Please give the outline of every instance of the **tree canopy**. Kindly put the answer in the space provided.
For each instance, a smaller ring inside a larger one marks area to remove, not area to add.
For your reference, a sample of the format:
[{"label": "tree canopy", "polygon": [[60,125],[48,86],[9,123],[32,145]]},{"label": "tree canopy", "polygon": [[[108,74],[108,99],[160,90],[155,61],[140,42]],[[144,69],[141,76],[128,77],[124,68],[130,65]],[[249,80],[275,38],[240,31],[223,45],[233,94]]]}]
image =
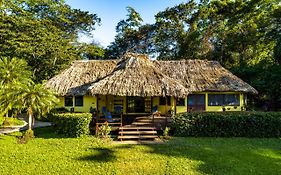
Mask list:
[{"label": "tree canopy", "polygon": [[[26,60],[28,64],[31,68],[35,77],[35,81],[38,82],[49,79],[73,60],[81,59],[81,53],[88,47],[77,42],[79,32],[87,34],[94,29],[96,24],[99,24],[100,20],[97,15],[77,9],[73,9],[62,0],[52,0],[48,1],[36,0],[4,0],[0,8],[0,56],[10,57],[11,58],[16,57]],[[101,52],[93,52],[92,53],[98,54]],[[101,48],[97,47],[95,49],[99,50]]]}]

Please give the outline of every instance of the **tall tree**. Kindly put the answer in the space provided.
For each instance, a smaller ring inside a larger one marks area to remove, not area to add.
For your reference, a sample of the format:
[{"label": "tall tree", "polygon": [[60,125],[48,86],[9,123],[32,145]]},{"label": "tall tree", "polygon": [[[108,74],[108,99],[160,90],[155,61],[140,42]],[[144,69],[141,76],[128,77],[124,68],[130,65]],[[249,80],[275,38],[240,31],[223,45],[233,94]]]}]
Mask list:
[{"label": "tall tree", "polygon": [[52,0],[48,1],[34,0],[18,0],[5,0],[0,7],[0,56],[13,57],[17,57],[26,60],[31,67],[35,76],[35,81],[39,82],[50,78],[73,60],[80,58],[81,47],[79,47],[79,43],[77,43],[78,33],[82,32],[87,33],[94,29],[95,24],[99,23],[100,19],[94,14],[71,8],[62,0]]},{"label": "tall tree", "polygon": [[109,46],[106,51],[106,58],[113,59],[115,59],[121,56],[125,53],[127,52],[146,53],[150,53],[152,49],[153,38],[154,32],[154,25],[148,25],[150,24],[142,25],[143,20],[140,15],[135,9],[131,7],[127,7],[128,14],[127,15],[127,19],[123,20],[122,20],[117,24],[116,29],[117,35],[115,36],[115,40]]}]

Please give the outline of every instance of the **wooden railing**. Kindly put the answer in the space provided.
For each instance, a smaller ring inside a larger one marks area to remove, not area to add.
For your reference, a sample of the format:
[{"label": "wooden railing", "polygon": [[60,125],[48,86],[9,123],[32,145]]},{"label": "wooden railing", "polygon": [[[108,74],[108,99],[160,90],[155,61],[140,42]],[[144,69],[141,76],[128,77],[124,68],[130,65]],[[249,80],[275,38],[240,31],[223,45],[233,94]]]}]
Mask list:
[{"label": "wooden railing", "polygon": [[123,126],[123,116],[124,115],[120,114],[120,118],[118,118],[114,117],[110,119],[110,122],[109,120],[104,118],[100,118],[100,117],[96,119],[96,122],[95,133],[96,135],[99,131],[100,126],[104,125],[114,127],[118,127],[118,128]]}]

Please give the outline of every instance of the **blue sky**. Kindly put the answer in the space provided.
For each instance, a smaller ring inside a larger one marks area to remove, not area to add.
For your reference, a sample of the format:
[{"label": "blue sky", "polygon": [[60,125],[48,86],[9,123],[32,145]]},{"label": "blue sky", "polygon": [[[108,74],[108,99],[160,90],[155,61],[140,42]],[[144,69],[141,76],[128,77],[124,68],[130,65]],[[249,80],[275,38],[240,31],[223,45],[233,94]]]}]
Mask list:
[{"label": "blue sky", "polygon": [[93,38],[91,38],[84,36],[80,36],[80,40],[84,42],[89,42],[93,39],[98,42],[105,47],[111,43],[114,39],[115,34],[115,28],[117,24],[120,20],[125,19],[127,14],[126,7],[129,6],[133,7],[137,12],[139,12],[145,23],[154,23],[154,16],[157,12],[165,10],[168,7],[172,7],[183,2],[185,2],[188,0],[66,0],[66,3],[70,5],[72,8],[76,8],[93,13],[97,14],[101,19],[101,26],[96,26],[96,30],[92,32]]}]

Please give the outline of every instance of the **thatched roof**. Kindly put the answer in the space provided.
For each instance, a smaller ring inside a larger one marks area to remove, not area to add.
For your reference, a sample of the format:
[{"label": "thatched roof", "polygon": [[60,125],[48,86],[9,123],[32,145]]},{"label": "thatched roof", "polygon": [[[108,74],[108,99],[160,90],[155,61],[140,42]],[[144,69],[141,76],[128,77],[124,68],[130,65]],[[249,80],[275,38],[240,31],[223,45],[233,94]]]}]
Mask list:
[{"label": "thatched roof", "polygon": [[91,94],[103,94],[101,95],[109,94],[121,96],[167,96],[184,97],[188,95],[189,90],[185,87],[182,84],[179,80],[171,78],[164,74],[154,66],[153,62],[145,55],[138,55],[129,53],[124,56],[123,60],[120,61],[112,73],[107,76],[103,79],[97,82],[92,84],[89,88]]},{"label": "thatched roof", "polygon": [[46,82],[45,86],[54,90],[58,93],[58,95],[64,96],[67,95],[83,95],[87,93],[88,89],[92,82],[94,82],[104,77],[112,72],[118,61],[116,60],[110,60],[104,61],[95,60],[91,61],[74,61],[70,67],[48,81]]},{"label": "thatched roof", "polygon": [[218,91],[229,92],[244,92],[256,94],[259,93],[255,89],[245,82],[220,65],[218,61],[196,60],[181,60],[177,61],[154,61],[154,65],[165,74],[170,76],[172,78],[180,80],[184,86],[189,88],[193,92],[214,91],[220,92]]},{"label": "thatched roof", "polygon": [[190,92],[216,91],[233,92],[243,92],[256,94],[258,92],[255,89],[224,68],[217,61],[197,60],[161,61],[151,61],[145,55],[130,54],[126,54],[122,60],[105,60],[77,61],[73,62],[72,66],[51,79],[46,84],[46,86],[55,90],[60,95],[82,95],[87,93],[94,94],[108,94],[124,96],[174,96],[178,97],[185,96]]}]

